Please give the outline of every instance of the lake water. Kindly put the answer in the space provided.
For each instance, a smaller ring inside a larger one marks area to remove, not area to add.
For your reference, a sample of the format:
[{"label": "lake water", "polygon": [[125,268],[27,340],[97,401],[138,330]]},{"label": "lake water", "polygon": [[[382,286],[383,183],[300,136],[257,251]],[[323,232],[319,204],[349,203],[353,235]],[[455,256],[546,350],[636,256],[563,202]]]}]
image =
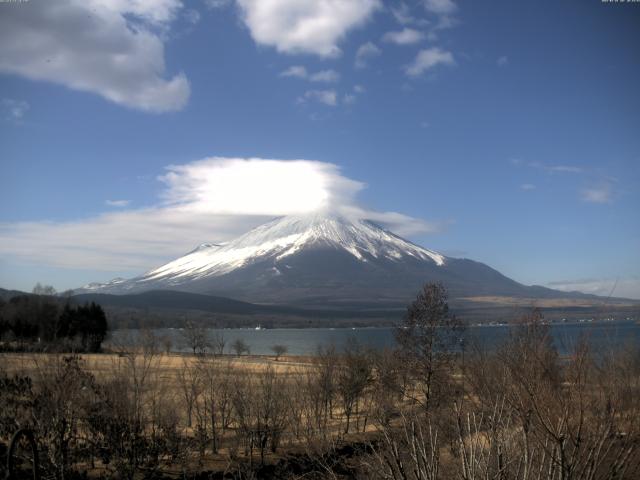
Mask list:
[{"label": "lake water", "polygon": [[[289,354],[298,355],[315,354],[319,345],[334,345],[339,349],[352,337],[362,344],[375,348],[394,347],[394,328],[327,328],[291,329],[210,329],[211,333],[220,332],[226,341],[225,352],[230,352],[230,346],[233,341],[240,338],[248,344],[252,354],[265,355],[272,354],[271,346],[278,344],[286,346]],[[561,354],[571,351],[581,337],[585,336],[594,348],[620,348],[629,343],[640,345],[640,325],[632,321],[611,321],[607,322],[553,324],[551,330],[556,347]],[[478,341],[490,347],[498,346],[507,336],[511,327],[504,325],[476,326],[468,327],[465,333],[466,341]],[[181,352],[189,351],[184,342],[180,329],[156,329],[152,331],[156,336],[170,338],[172,351]],[[111,342],[126,345],[136,341],[139,331],[135,330],[115,330],[111,336]]]}]

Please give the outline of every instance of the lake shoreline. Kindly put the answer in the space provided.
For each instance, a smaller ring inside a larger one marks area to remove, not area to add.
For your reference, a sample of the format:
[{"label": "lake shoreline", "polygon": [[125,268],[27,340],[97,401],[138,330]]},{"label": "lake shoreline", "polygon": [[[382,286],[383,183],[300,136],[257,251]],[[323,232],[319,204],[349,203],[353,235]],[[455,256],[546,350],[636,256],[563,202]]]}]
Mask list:
[{"label": "lake shoreline", "polygon": [[[396,327],[383,327],[370,326],[366,327],[288,328],[242,328],[206,329],[209,335],[222,335],[226,345],[224,352],[231,353],[231,344],[239,339],[248,345],[251,354],[272,356],[272,348],[276,345],[286,346],[288,355],[313,355],[319,347],[333,345],[340,350],[352,337],[365,346],[376,349],[393,348],[395,344],[394,334]],[[633,320],[595,321],[588,322],[549,322],[549,326],[554,342],[560,353],[568,352],[585,335],[594,346],[603,347],[617,346],[630,342],[640,343],[640,325]],[[466,345],[472,342],[483,344],[493,349],[508,337],[509,331],[517,324],[496,324],[494,325],[471,325],[466,328],[464,336]],[[189,351],[184,342],[184,329],[180,328],[149,329],[165,350],[178,353]],[[136,344],[144,330],[134,329],[120,329],[112,331],[104,348],[115,348]]]}]

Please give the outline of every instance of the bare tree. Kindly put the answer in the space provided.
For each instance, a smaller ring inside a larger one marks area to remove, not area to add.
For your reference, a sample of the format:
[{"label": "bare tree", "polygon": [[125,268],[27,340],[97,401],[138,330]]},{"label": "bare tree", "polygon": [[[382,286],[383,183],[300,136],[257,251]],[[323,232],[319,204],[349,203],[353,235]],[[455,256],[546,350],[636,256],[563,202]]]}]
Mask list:
[{"label": "bare tree", "polygon": [[200,377],[201,371],[196,366],[192,365],[188,359],[184,359],[182,367],[178,372],[178,376],[177,378],[184,403],[187,417],[187,427],[191,428],[193,424],[193,415],[194,405],[196,404],[201,393]]},{"label": "bare tree", "polygon": [[439,283],[427,283],[408,308],[404,323],[396,331],[396,339],[402,356],[406,366],[413,374],[422,390],[420,397],[413,396],[414,400],[420,402],[428,412],[435,398],[439,400],[440,395],[448,389],[451,379],[451,370],[463,329],[462,323],[454,316],[450,315],[445,287]]},{"label": "bare tree", "polygon": [[401,415],[398,428],[393,429],[387,426],[380,429],[380,444],[372,450],[373,464],[367,464],[370,478],[374,478],[406,480],[437,480],[440,476],[441,469],[440,448],[437,429],[432,426],[431,421],[425,421],[410,413]]},{"label": "bare tree", "polygon": [[372,368],[371,363],[366,351],[352,338],[346,344],[344,353],[342,357],[343,361],[338,371],[337,382],[338,392],[342,401],[343,410],[346,420],[345,433],[349,433],[350,421],[354,410],[357,416],[359,401],[365,389],[372,382]]},{"label": "bare tree", "polygon": [[403,392],[405,391],[405,386],[408,373],[406,367],[394,350],[384,348],[381,352],[372,352],[371,356],[374,367],[374,377],[372,399],[375,419],[382,425],[388,425],[391,420],[399,410]]},{"label": "bare tree", "polygon": [[198,422],[203,433],[201,437],[206,441],[211,440],[211,451],[217,453],[223,435],[229,424],[231,416],[231,377],[233,373],[230,361],[221,366],[218,361],[209,357],[200,357],[196,365],[198,373],[199,397],[202,403],[202,408],[197,410]]},{"label": "bare tree", "polygon": [[199,325],[190,320],[187,320],[183,329],[181,330],[181,334],[187,347],[191,349],[194,355],[199,354],[204,354],[210,346],[207,331],[202,325]]},{"label": "bare tree", "polygon": [[55,356],[40,362],[35,359],[38,376],[38,385],[34,401],[34,415],[38,436],[43,439],[47,446],[48,459],[54,467],[58,478],[64,479],[68,476],[70,467],[74,460],[73,455],[79,441],[80,424],[86,413],[92,399],[92,394],[95,390],[95,380],[93,376],[84,370],[81,359],[76,356],[63,357]]},{"label": "bare tree", "polygon": [[55,288],[49,285],[43,285],[38,282],[33,288],[32,293],[36,295],[43,296],[55,296],[57,292],[56,292]]},{"label": "bare tree", "polygon": [[639,415],[640,372],[635,359],[630,363],[617,351],[615,363],[608,363],[606,355],[593,355],[586,342],[579,342],[569,357],[561,361],[553,345],[549,329],[537,310],[523,318],[504,345],[495,352],[477,351],[473,353],[466,373],[469,391],[466,408],[458,403],[455,409],[458,437],[456,449],[464,479],[511,478],[518,480],[542,479],[547,480],[634,478],[640,468]]},{"label": "bare tree", "polygon": [[337,388],[337,373],[339,361],[338,355],[335,346],[331,345],[326,347],[319,346],[315,359],[317,366],[317,376],[314,378],[317,383],[313,385],[318,403],[315,409],[318,429],[326,434],[329,419],[333,417],[333,404]]},{"label": "bare tree", "polygon": [[283,379],[278,376],[270,365],[266,370],[258,374],[255,384],[246,378],[236,384],[236,390],[234,394],[234,407],[237,417],[240,431],[244,438],[250,461],[252,457],[253,450],[257,448],[260,454],[260,461],[263,465],[265,454],[268,446],[273,453],[277,450],[281,436],[287,423],[287,406],[286,387]]},{"label": "bare tree", "polygon": [[232,350],[236,353],[237,356],[241,356],[244,353],[250,354],[250,349],[248,345],[243,339],[239,338],[238,337],[231,345]]},{"label": "bare tree", "polygon": [[220,356],[224,354],[224,349],[226,345],[226,340],[222,332],[216,331],[213,335],[211,342],[212,347],[214,355]]},{"label": "bare tree", "polygon": [[172,350],[173,343],[172,339],[170,335],[163,335],[159,340],[163,347],[165,354],[169,355],[171,352],[171,348]]},{"label": "bare tree", "polygon": [[275,357],[275,360],[278,361],[280,356],[281,356],[285,355],[288,351],[288,347],[284,345],[276,344],[271,347],[271,349],[274,353]]}]

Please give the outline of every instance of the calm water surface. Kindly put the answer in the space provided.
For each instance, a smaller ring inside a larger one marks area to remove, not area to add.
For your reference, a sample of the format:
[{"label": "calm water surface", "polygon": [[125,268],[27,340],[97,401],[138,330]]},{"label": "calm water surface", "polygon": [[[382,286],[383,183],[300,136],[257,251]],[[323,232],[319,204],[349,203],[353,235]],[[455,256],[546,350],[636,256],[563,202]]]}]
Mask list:
[{"label": "calm water surface", "polygon": [[[227,345],[224,350],[230,352],[230,344],[239,337],[249,345],[252,354],[264,355],[272,354],[271,347],[276,344],[285,345],[291,355],[305,355],[315,353],[319,345],[334,345],[339,349],[352,337],[362,344],[375,348],[393,347],[395,343],[393,328],[354,328],[264,329],[210,329],[211,334],[218,332],[223,335]],[[551,330],[556,347],[560,353],[568,353],[582,336],[586,337],[594,348],[620,348],[629,343],[640,345],[640,325],[630,321],[612,321],[606,322],[560,324],[552,325]],[[465,333],[466,342],[477,341],[489,347],[495,347],[506,338],[511,327],[504,325],[498,326],[476,326],[468,327]],[[190,351],[185,344],[180,329],[156,329],[152,332],[159,337],[171,338],[172,350],[178,352]],[[140,332],[136,330],[117,330],[112,333],[110,341],[115,344],[133,344]]]}]

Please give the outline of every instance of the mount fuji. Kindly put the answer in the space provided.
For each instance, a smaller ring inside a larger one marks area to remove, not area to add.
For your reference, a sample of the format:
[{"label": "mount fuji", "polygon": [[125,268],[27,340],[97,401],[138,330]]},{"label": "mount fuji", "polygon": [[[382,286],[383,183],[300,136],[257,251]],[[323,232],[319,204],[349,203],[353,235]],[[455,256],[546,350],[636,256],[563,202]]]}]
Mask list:
[{"label": "mount fuji", "polygon": [[105,284],[93,283],[79,289],[75,293],[135,294],[152,290],[168,290],[228,297],[249,302],[267,304],[284,304],[316,308],[361,308],[397,307],[407,304],[426,281],[440,281],[445,285],[451,298],[494,296],[529,298],[563,298],[587,295],[576,293],[571,294],[537,286],[525,286],[503,275],[485,264],[470,260],[448,257],[410,242],[370,221],[361,219],[353,220],[341,215],[316,213],[311,215],[282,217],[260,226],[225,244],[203,244],[179,258],[132,279],[115,279]]}]

